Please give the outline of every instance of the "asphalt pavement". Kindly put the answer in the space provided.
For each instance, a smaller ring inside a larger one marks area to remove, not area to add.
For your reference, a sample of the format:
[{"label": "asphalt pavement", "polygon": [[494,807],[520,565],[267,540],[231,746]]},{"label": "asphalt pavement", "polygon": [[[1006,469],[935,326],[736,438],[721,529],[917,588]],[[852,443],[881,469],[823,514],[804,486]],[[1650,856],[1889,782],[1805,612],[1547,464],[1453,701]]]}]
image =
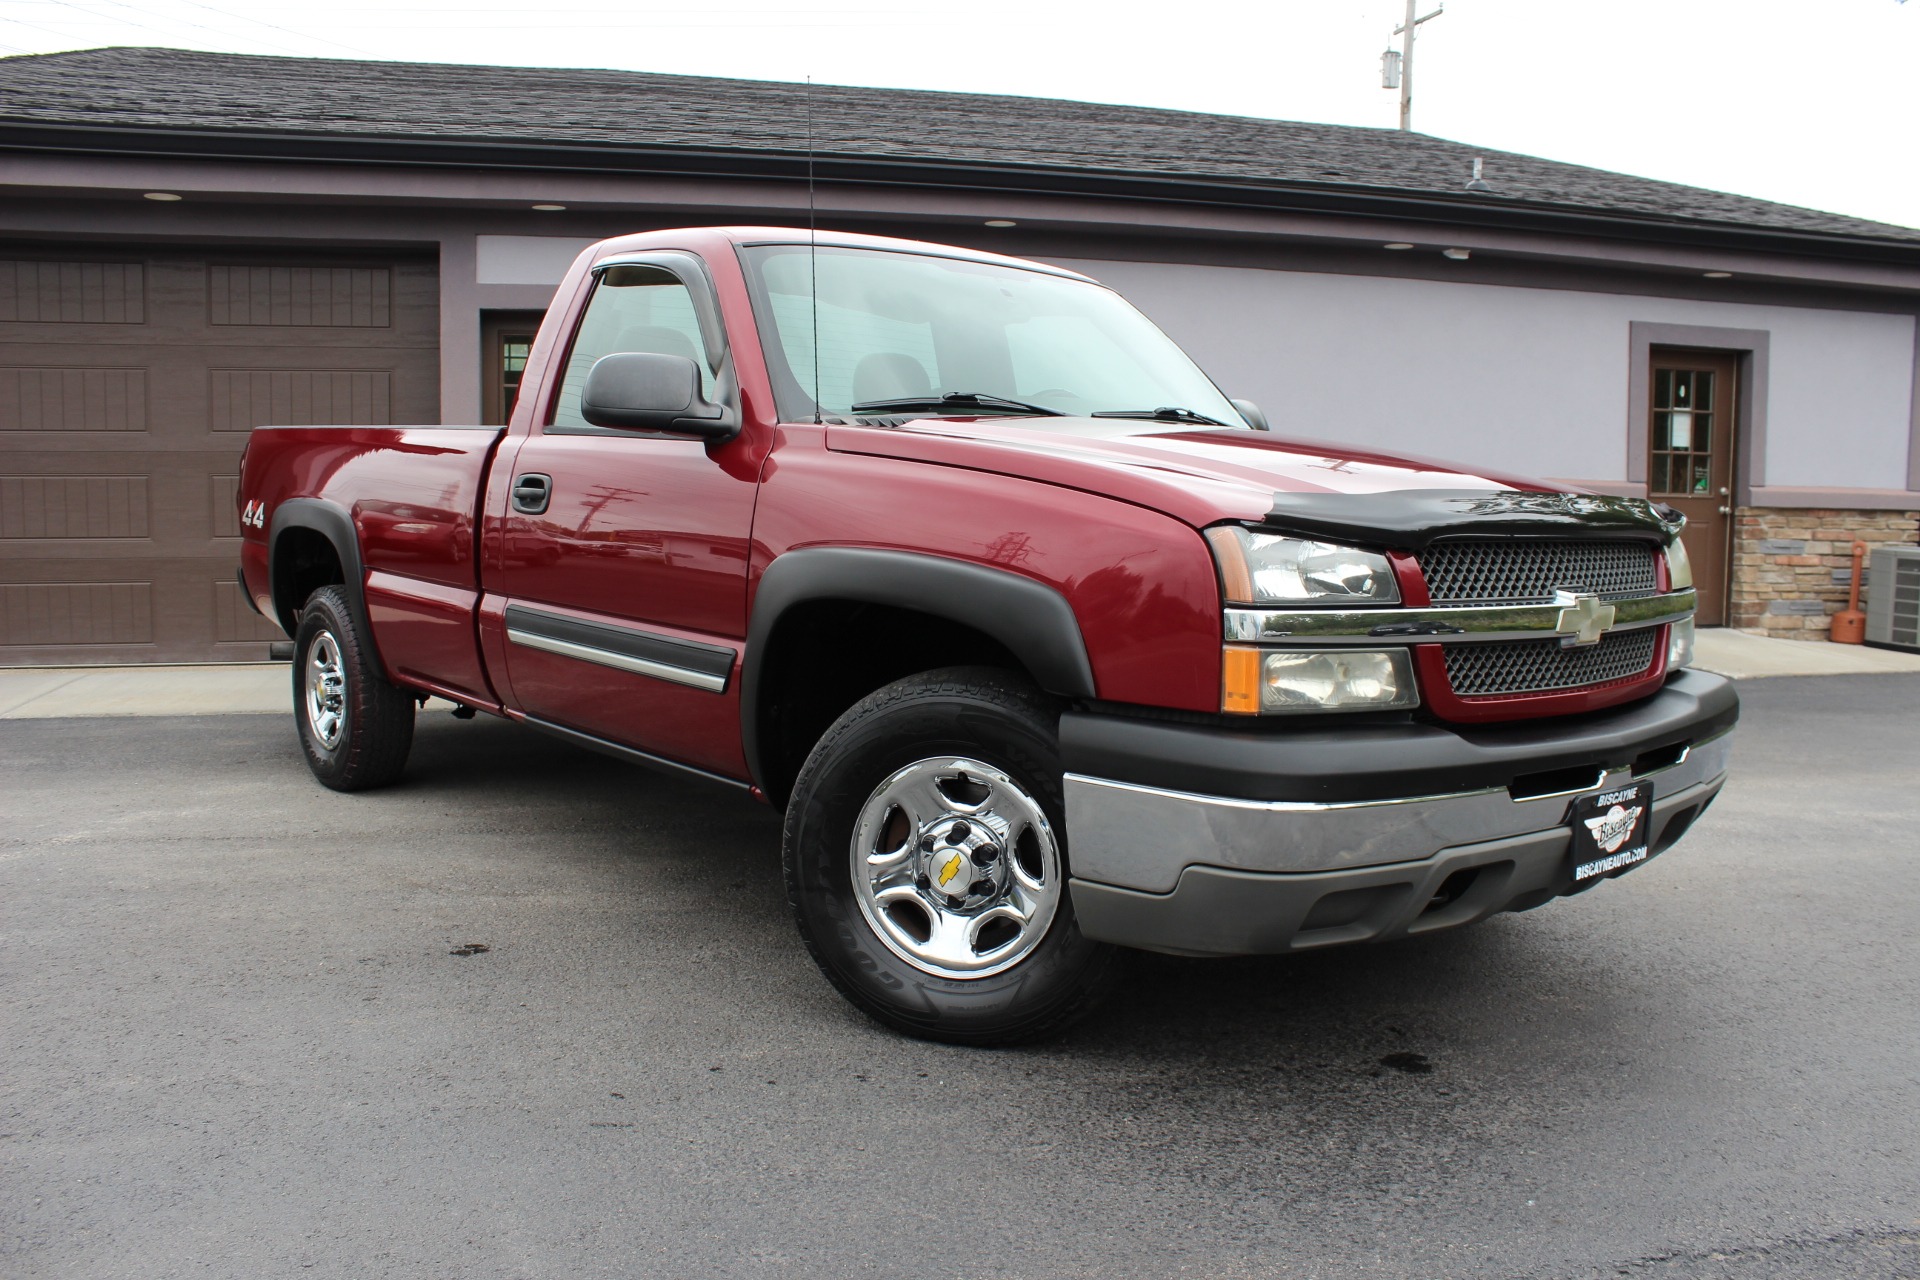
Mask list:
[{"label": "asphalt pavement", "polygon": [[408,778],[384,793],[341,797],[310,780],[286,718],[260,715],[7,720],[0,738],[0,1277],[47,1277],[1636,1277],[1917,1276],[1920,1265],[1920,675],[1743,681],[1747,711],[1728,792],[1677,849],[1619,880],[1528,914],[1385,947],[1225,962],[1140,956],[1123,997],[1055,1043],[998,1052],[925,1045],[877,1028],[841,1002],[806,960],[782,899],[775,815],[746,800],[645,773],[495,721],[423,716]]}]

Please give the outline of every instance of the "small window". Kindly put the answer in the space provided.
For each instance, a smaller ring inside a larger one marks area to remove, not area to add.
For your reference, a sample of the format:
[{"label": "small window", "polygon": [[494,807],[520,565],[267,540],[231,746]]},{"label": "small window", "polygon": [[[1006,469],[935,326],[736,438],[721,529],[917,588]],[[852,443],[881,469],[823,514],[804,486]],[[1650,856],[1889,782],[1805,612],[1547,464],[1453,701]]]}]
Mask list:
[{"label": "small window", "polygon": [[543,317],[541,312],[484,312],[482,316],[482,421],[488,425],[506,425],[510,420],[520,391],[531,349]]},{"label": "small window", "polygon": [[575,428],[588,426],[579,409],[588,371],[599,358],[615,353],[648,353],[678,355],[694,360],[701,370],[703,394],[712,399],[716,371],[707,355],[691,292],[677,276],[661,267],[639,264],[613,266],[601,273],[570,350],[552,420],[552,426]]},{"label": "small window", "polygon": [[1714,477],[1715,419],[1714,399],[1715,371],[1708,369],[1663,368],[1654,371],[1649,493],[1658,497],[1710,497]]}]

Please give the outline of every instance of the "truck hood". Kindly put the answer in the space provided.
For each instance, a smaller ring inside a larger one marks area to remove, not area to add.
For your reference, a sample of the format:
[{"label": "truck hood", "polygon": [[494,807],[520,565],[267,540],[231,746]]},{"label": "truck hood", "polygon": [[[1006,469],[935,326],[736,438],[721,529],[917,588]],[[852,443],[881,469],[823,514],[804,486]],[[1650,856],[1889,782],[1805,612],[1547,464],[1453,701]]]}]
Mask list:
[{"label": "truck hood", "polygon": [[[1530,505],[1555,523],[1568,519],[1558,488],[1532,479],[1418,458],[1391,456],[1340,444],[1286,438],[1267,433],[1150,421],[1082,418],[912,418],[894,426],[830,424],[827,443],[831,449],[977,469],[1080,489],[1163,511],[1198,528],[1222,520],[1287,519],[1290,512],[1315,525],[1355,524],[1340,512],[1369,513],[1357,523],[1384,532],[1392,526],[1426,527],[1450,507],[1457,517],[1519,515]],[[1387,518],[1391,507],[1407,509],[1401,517]],[[1427,509],[1411,520],[1412,508]]]}]

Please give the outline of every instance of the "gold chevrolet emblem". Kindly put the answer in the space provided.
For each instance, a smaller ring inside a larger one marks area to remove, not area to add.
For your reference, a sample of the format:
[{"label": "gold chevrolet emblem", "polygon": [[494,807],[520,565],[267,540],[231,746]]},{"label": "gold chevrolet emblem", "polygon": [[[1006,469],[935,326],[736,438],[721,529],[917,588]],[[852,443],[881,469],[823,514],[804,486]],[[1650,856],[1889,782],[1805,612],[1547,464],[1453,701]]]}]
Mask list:
[{"label": "gold chevrolet emblem", "polygon": [[1561,606],[1557,616],[1556,629],[1565,647],[1596,645],[1615,622],[1618,613],[1613,605],[1602,603],[1596,595],[1562,590],[1556,592],[1555,603]]},{"label": "gold chevrolet emblem", "polygon": [[962,857],[956,852],[945,865],[941,867],[938,874],[938,884],[943,889],[951,882],[958,873],[962,865]]}]

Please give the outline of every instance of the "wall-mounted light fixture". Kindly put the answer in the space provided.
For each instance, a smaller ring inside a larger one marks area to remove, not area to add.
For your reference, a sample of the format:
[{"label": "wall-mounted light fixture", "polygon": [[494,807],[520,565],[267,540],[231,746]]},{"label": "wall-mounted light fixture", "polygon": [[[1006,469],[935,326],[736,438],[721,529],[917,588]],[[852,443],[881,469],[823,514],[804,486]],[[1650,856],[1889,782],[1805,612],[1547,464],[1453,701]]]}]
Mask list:
[{"label": "wall-mounted light fixture", "polygon": [[143,194],[146,200],[161,202],[177,202],[183,199],[181,195],[168,192],[148,192]]},{"label": "wall-mounted light fixture", "polygon": [[1442,250],[1443,256],[1451,260],[1462,261],[1468,260],[1471,255],[1471,250],[1464,248],[1453,247]]},{"label": "wall-mounted light fixture", "polygon": [[1013,220],[1003,219],[991,219],[984,222],[984,226],[995,228],[1008,228],[1016,226],[1017,222]]},{"label": "wall-mounted light fixture", "polygon": [[553,203],[538,203],[530,206],[534,211],[553,212],[562,211],[566,210],[567,206],[563,204]]}]

